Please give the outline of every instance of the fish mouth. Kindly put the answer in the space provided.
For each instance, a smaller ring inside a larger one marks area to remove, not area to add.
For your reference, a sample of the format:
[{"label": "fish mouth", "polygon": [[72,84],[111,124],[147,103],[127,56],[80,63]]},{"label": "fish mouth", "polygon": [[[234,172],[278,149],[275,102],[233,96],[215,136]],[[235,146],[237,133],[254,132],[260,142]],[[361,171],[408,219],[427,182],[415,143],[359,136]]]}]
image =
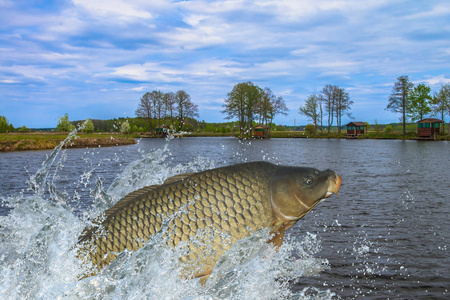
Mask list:
[{"label": "fish mouth", "polygon": [[327,192],[326,193],[324,197],[325,198],[321,200],[323,201],[326,197],[327,198],[333,194],[337,194],[335,195],[338,196],[338,192],[340,188],[342,182],[342,178],[338,175],[336,173],[335,178],[335,179],[330,181]]},{"label": "fish mouth", "polygon": [[323,198],[318,201],[317,204],[319,204],[326,200],[326,198],[330,197],[331,195],[336,194],[336,196],[338,196],[338,192],[340,188],[342,182],[342,178],[338,175],[336,173],[335,179],[330,181],[327,192],[326,193]]}]

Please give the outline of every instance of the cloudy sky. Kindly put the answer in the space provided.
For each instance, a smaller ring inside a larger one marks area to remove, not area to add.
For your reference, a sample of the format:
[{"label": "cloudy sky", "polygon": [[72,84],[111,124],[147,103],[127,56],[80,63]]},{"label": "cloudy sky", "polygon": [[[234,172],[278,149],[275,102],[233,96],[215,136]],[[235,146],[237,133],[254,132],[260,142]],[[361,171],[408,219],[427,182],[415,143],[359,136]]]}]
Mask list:
[{"label": "cloudy sky", "polygon": [[450,1],[354,0],[345,1],[267,0],[252,1],[238,0],[220,1],[104,0],[0,0],[0,115],[4,116],[16,127],[24,125],[31,128],[55,127],[60,116],[67,112],[71,120],[91,119],[106,119],[126,116],[133,117],[140,98],[145,92],[154,90],[169,91],[186,90],[200,109],[200,119],[209,122],[223,121],[222,105],[228,92],[239,82],[251,81],[261,87],[270,87],[276,96],[283,96],[290,111],[288,115],[275,118],[277,124],[293,125],[308,124],[306,118],[298,114],[298,109],[310,94],[319,92],[326,84],[337,85],[347,91],[354,103],[351,111],[357,121],[385,123],[398,121],[399,116],[384,109],[393,84],[400,75],[408,75],[414,84],[425,83],[435,91],[443,84],[450,82]]}]

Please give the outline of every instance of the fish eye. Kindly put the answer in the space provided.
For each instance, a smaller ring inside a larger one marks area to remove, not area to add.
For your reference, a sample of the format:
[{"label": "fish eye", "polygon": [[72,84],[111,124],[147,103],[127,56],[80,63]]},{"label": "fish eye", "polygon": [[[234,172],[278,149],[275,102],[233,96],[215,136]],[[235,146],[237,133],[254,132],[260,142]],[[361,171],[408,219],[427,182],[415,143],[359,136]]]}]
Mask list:
[{"label": "fish eye", "polygon": [[313,179],[310,177],[306,177],[305,183],[308,185],[312,184],[313,183]]}]

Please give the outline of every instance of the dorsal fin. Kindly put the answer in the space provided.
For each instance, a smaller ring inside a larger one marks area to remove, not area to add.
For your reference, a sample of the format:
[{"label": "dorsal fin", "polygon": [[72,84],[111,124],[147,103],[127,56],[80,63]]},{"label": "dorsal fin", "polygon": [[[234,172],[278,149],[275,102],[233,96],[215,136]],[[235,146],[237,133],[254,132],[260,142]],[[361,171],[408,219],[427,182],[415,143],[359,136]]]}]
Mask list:
[{"label": "dorsal fin", "polygon": [[194,174],[197,174],[194,172],[190,172],[192,173],[188,173],[180,174],[170,177],[169,178],[165,180],[163,184],[170,184],[175,182],[180,181]]},{"label": "dorsal fin", "polygon": [[[141,197],[142,195],[147,194],[156,189],[162,185],[153,185],[151,186],[147,186],[132,192],[114,204],[111,208],[107,209],[104,213],[106,217],[108,217],[130,203]],[[179,181],[192,175],[197,173],[192,172],[191,173],[187,173],[175,175],[166,179],[163,184],[164,185],[170,184]]]},{"label": "dorsal fin", "polygon": [[161,186],[159,185],[154,185],[150,186],[147,186],[140,189],[134,191],[127,195],[117,202],[110,208],[105,211],[104,214],[106,218],[107,218],[115,213],[119,210],[126,206],[131,202],[135,201],[136,200],[142,196],[149,193],[154,190]]},{"label": "dorsal fin", "polygon": [[142,196],[160,187],[160,185],[154,185],[150,186],[147,186],[132,192],[117,202],[110,208],[105,211],[104,214],[93,221],[93,227],[86,227],[80,235],[78,239],[78,243],[89,239],[97,228],[101,225],[101,221],[111,216],[124,207],[129,203],[134,201],[138,199]]}]

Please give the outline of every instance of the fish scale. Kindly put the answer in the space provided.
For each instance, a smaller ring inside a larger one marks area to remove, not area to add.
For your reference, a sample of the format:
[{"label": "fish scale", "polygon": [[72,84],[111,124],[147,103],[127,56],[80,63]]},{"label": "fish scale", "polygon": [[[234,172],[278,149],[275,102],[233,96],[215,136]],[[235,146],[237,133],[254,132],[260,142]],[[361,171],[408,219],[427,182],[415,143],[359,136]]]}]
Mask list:
[{"label": "fish scale", "polygon": [[180,259],[185,262],[189,261],[195,273],[200,273],[209,267],[213,267],[215,263],[235,242],[259,229],[269,227],[273,221],[272,209],[270,205],[269,182],[276,169],[275,165],[260,162],[204,171],[173,182],[157,186],[147,187],[132,193],[105,212],[106,219],[96,227],[85,232],[80,238],[80,245],[78,249],[78,255],[81,259],[90,261],[94,267],[91,276],[115,259],[119,253],[126,249],[135,251],[142,247],[144,242],[161,230],[163,223],[168,223],[168,229],[163,236],[169,246],[177,246],[181,241],[188,242],[195,239],[198,243],[188,243],[188,254]]}]

